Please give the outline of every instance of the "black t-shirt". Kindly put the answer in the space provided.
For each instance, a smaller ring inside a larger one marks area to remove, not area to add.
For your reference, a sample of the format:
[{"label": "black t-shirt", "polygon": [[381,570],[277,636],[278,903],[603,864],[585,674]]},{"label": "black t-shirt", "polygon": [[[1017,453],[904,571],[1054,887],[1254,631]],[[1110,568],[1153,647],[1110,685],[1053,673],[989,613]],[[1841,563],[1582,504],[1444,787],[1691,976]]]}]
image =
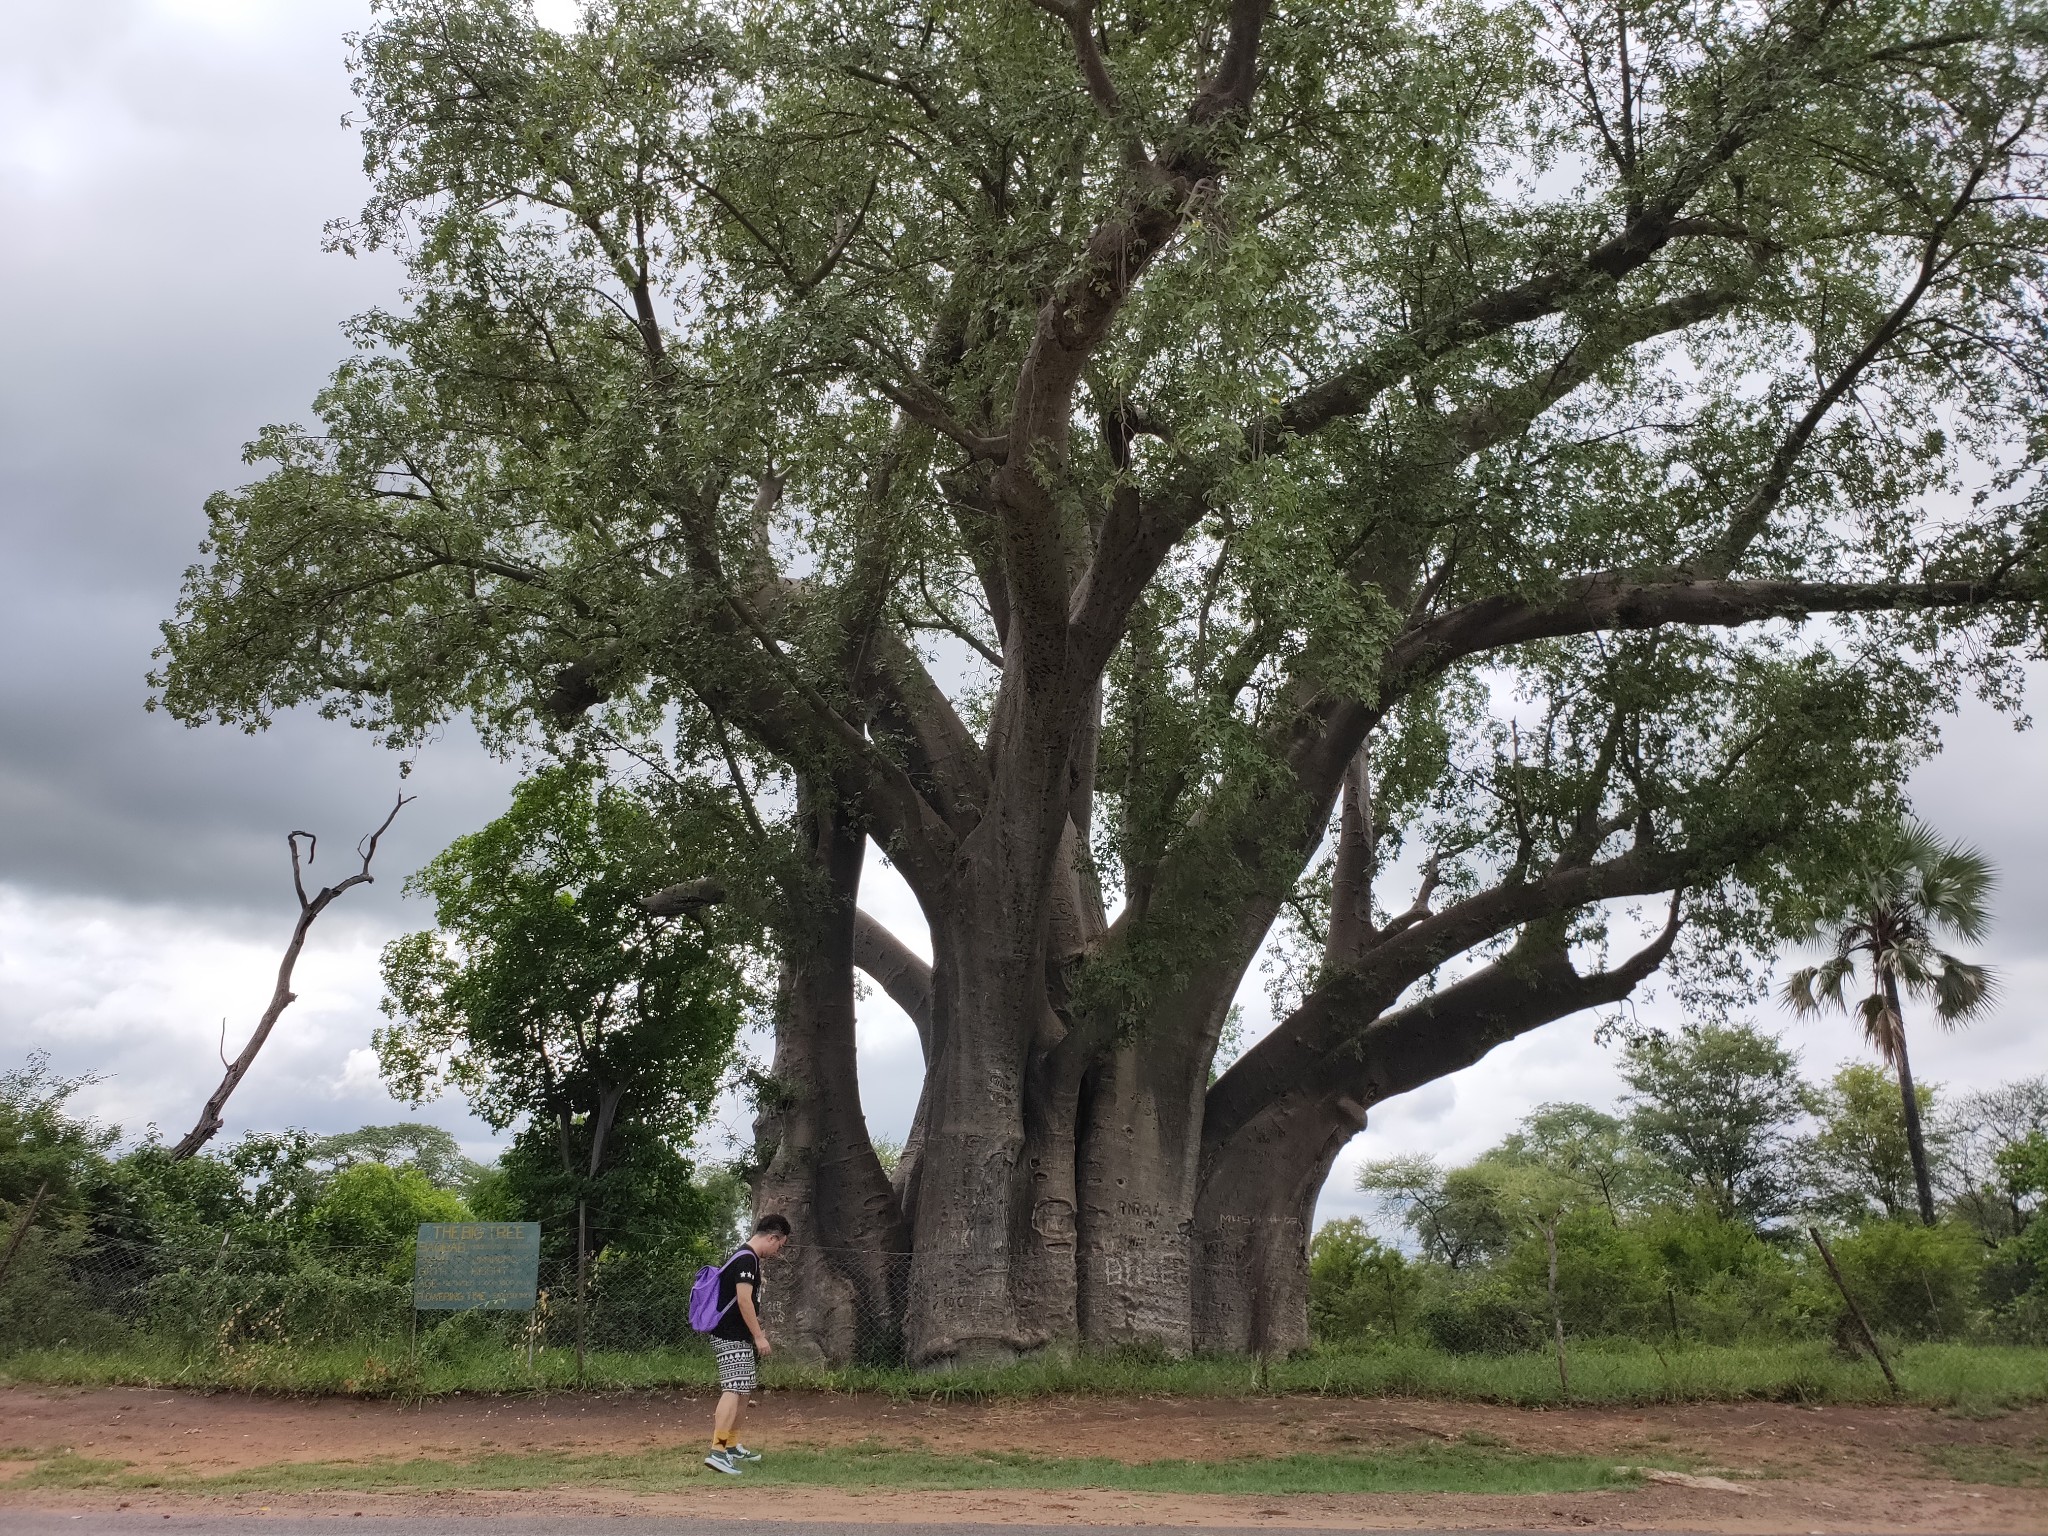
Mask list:
[{"label": "black t-shirt", "polygon": [[752,1334],[736,1303],[737,1286],[744,1282],[753,1286],[752,1299],[758,1318],[762,1299],[760,1259],[750,1247],[741,1247],[720,1270],[718,1299],[722,1312],[718,1322],[711,1331],[713,1337],[738,1342],[751,1342]]}]

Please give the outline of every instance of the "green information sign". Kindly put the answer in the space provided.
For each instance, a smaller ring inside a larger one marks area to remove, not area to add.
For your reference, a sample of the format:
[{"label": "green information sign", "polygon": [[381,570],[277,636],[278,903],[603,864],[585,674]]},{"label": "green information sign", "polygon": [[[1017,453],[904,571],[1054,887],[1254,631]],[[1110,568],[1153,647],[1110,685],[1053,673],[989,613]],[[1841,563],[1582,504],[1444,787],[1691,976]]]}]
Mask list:
[{"label": "green information sign", "polygon": [[535,1304],[540,1230],[539,1223],[422,1223],[418,1229],[413,1304],[419,1310],[491,1310],[530,1311]]}]

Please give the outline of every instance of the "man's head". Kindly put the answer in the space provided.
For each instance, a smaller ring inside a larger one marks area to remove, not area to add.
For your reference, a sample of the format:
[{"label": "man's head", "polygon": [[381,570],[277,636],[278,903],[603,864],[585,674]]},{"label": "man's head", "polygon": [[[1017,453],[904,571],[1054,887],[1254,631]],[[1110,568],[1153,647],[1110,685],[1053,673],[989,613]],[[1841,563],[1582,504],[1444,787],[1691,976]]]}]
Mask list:
[{"label": "man's head", "polygon": [[775,1257],[788,1242],[792,1231],[789,1221],[782,1214],[772,1212],[763,1215],[756,1223],[749,1245],[760,1258],[767,1259]]}]

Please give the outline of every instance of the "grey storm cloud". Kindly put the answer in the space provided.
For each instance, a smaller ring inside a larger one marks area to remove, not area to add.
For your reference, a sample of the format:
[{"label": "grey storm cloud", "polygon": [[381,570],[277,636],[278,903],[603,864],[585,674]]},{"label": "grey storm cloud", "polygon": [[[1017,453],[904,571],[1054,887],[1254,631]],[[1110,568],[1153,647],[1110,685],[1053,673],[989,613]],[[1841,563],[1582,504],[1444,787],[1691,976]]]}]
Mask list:
[{"label": "grey storm cloud", "polygon": [[[345,349],[338,323],[399,293],[395,263],[323,253],[322,223],[353,211],[365,189],[354,136],[339,125],[349,105],[343,35],[369,20],[363,3],[32,3],[11,15],[9,55],[0,65],[0,190],[9,237],[0,258],[7,366],[0,374],[0,875],[42,889],[269,910],[282,894],[284,832],[301,825],[323,833],[336,854],[378,819],[398,786],[397,760],[357,733],[314,717],[286,719],[257,737],[215,727],[195,730],[143,709],[150,653],[202,536],[204,497],[248,477],[240,446],[267,422],[306,419],[313,394]],[[399,821],[385,859],[406,869],[501,805],[510,776],[457,731],[420,757],[417,804]]]}]

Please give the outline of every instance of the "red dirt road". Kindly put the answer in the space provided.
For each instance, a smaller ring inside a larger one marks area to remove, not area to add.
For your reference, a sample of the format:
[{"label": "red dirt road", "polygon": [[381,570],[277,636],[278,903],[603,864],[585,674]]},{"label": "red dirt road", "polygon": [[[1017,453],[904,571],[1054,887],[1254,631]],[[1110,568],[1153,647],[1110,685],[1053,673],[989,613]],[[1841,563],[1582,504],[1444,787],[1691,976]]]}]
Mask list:
[{"label": "red dirt road", "polygon": [[[757,1446],[846,1444],[873,1438],[944,1451],[990,1449],[1142,1460],[1382,1449],[1482,1434],[1523,1450],[1610,1457],[1619,1464],[1676,1455],[1727,1488],[1667,1485],[1584,1494],[1510,1495],[1179,1496],[1105,1491],[776,1490],[774,1510],[746,1509],[754,1517],[920,1524],[939,1521],[1398,1528],[1653,1529],[1728,1532],[2048,1532],[2048,1492],[1955,1480],[1932,1459],[1945,1450],[1988,1462],[2041,1464],[2048,1455],[2048,1408],[1977,1420],[1926,1409],[1716,1405],[1539,1411],[1419,1400],[1287,1397],[1238,1400],[1077,1398],[943,1405],[818,1393],[765,1394],[750,1419],[747,1438]],[[709,1476],[685,1493],[643,1494],[560,1487],[495,1493],[230,1495],[74,1492],[6,1487],[8,1481],[57,1448],[150,1470],[206,1475],[285,1462],[464,1457],[487,1451],[633,1452],[673,1446],[688,1465],[708,1430],[709,1399],[681,1393],[454,1398],[410,1408],[387,1402],[191,1394],[148,1389],[79,1390],[0,1388],[0,1509],[144,1509],[355,1514],[550,1513],[737,1514],[762,1492]]]}]

